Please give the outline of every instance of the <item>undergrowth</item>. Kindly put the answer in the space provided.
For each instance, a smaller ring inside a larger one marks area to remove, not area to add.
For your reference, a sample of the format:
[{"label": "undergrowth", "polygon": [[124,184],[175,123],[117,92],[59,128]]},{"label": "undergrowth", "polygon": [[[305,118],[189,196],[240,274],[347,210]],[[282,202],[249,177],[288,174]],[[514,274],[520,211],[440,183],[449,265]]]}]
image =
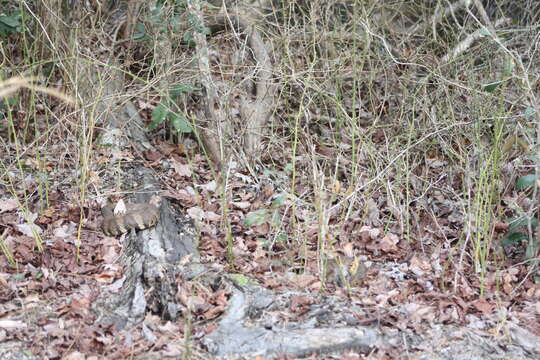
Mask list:
[{"label": "undergrowth", "polygon": [[[411,250],[428,253],[444,247],[446,267],[455,273],[473,276],[481,283],[494,268],[529,259],[531,267],[536,266],[538,253],[536,227],[539,173],[537,151],[540,138],[537,103],[538,75],[538,27],[527,19],[539,19],[533,9],[519,9],[510,4],[488,9],[492,19],[515,16],[491,33],[493,24],[482,24],[481,15],[469,8],[438,19],[432,18],[443,10],[438,2],[332,1],[293,1],[279,7],[261,9],[268,26],[259,28],[272,50],[276,92],[273,116],[263,130],[265,150],[256,160],[232,156],[244,153],[239,142],[223,133],[218,141],[228,160],[238,160],[256,182],[272,180],[280,199],[246,214],[245,229],[268,222],[270,229],[263,241],[266,251],[286,254],[289,267],[313,272],[310,262],[316,252],[316,268],[322,275],[327,253],[342,252],[346,243],[357,244],[361,232],[379,229],[384,234],[397,234]],[[62,180],[61,186],[76,186],[82,227],[89,199],[100,194],[91,164],[99,159],[94,145],[103,110],[84,103],[74,108],[30,86],[7,94],[10,78],[36,77],[40,86],[79,97],[79,86],[86,80],[79,76],[77,62],[83,58],[100,68],[101,60],[78,48],[76,39],[85,44],[108,35],[106,28],[84,24],[68,45],[68,55],[57,50],[62,34],[42,32],[39,15],[19,1],[6,2],[0,15],[1,61],[0,73],[2,154],[2,196],[18,197],[22,209],[36,205],[41,213],[47,210],[54,169],[71,167],[71,178]],[[177,42],[185,3],[160,1],[154,9],[142,9],[126,59],[132,62],[125,76],[129,77],[131,95],[148,109],[150,135],[156,140],[197,140],[188,114],[195,111],[202,93],[194,75],[151,52],[154,47],[174,38],[172,51],[187,63],[193,59],[192,31],[207,33],[198,23]],[[222,232],[226,234],[227,262],[234,263],[234,236],[227,209],[235,194],[229,194],[226,172],[215,178],[222,183]],[[368,261],[406,260],[409,254],[372,252],[367,244],[354,247],[353,256]],[[507,235],[496,231],[498,222],[511,222]],[[96,92],[95,97],[113,96],[121,102],[125,93],[107,94]],[[459,44],[476,31],[480,32],[470,44]],[[218,78],[231,76],[215,67]],[[85,14],[99,21],[95,12]],[[36,234],[36,249],[42,248]]]}]

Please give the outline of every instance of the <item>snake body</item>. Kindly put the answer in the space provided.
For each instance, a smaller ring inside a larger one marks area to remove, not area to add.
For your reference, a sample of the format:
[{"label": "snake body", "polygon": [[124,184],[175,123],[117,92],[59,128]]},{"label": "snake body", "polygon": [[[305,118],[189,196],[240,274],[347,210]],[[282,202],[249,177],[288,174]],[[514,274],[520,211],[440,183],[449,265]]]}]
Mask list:
[{"label": "snake body", "polygon": [[101,226],[104,233],[109,236],[116,236],[134,229],[143,230],[155,226],[159,219],[160,215],[159,208],[152,204],[142,203],[126,204],[126,212],[122,214],[114,214],[114,204],[108,203],[101,211],[104,219]]}]

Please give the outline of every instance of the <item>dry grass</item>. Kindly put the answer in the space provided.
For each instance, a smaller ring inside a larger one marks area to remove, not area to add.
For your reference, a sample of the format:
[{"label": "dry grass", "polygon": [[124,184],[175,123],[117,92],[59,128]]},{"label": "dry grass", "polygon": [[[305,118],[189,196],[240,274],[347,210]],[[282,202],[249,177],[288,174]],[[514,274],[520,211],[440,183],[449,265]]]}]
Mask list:
[{"label": "dry grass", "polygon": [[[436,6],[441,2],[373,1],[295,1],[287,1],[287,6],[260,9],[266,22],[260,29],[273,51],[274,80],[278,87],[273,116],[263,131],[266,151],[256,160],[251,172],[256,180],[272,181],[276,188],[287,194],[288,202],[283,208],[282,219],[267,235],[286,249],[289,263],[309,269],[313,252],[317,253],[317,267],[322,271],[325,254],[331,250],[342,251],[343,245],[355,241],[363,226],[399,235],[412,249],[428,253],[441,248],[448,254],[444,259],[456,274],[475,272],[481,280],[489,267],[499,262],[493,249],[500,235],[493,233],[494,224],[513,214],[503,200],[516,197],[513,186],[517,174],[527,173],[530,162],[522,152],[500,151],[507,137],[518,136],[534,150],[540,141],[537,98],[538,90],[538,6],[529,1],[486,7],[484,15],[477,6],[455,8],[453,13]],[[46,174],[50,167],[71,174],[70,200],[77,199],[82,209],[90,198],[99,195],[99,184],[93,176],[95,128],[101,115],[91,104],[74,110],[47,95],[77,93],[82,80],[77,73],[77,61],[102,62],[83,48],[94,40],[109,37],[108,30],[98,27],[80,29],[70,44],[56,47],[55,41],[65,40],[60,35],[37,29],[52,29],[23,7],[34,32],[8,36],[2,48],[4,58],[0,74],[3,84],[32,75],[40,77],[42,85],[10,94],[14,87],[0,87],[0,96],[11,98],[11,102],[4,101],[5,115],[2,121],[2,183],[12,194],[26,194],[22,202],[32,199],[46,209],[50,183]],[[125,60],[133,61],[128,73],[134,95],[146,104],[167,95],[169,85],[194,74],[150,53],[159,41],[155,31],[150,39],[135,46]],[[231,132],[219,135],[220,146],[228,153],[244,154],[233,125]],[[188,58],[194,55],[189,44],[161,44],[177,55]],[[229,260],[233,262],[231,224],[225,223]],[[179,106],[187,113],[198,105],[185,96]],[[234,197],[225,186],[222,199],[224,205]],[[499,88],[485,92],[485,85],[501,80]],[[537,214],[535,205],[524,209],[531,215]],[[530,108],[536,111],[530,118],[522,115]],[[173,133],[170,128],[154,137]],[[126,94],[109,94],[121,100]],[[67,54],[56,50],[69,48],[72,52]],[[31,175],[32,185],[22,180]],[[266,169],[275,175],[261,176]],[[365,255],[357,248],[353,256]],[[505,22],[504,17],[512,17],[513,22]]]}]

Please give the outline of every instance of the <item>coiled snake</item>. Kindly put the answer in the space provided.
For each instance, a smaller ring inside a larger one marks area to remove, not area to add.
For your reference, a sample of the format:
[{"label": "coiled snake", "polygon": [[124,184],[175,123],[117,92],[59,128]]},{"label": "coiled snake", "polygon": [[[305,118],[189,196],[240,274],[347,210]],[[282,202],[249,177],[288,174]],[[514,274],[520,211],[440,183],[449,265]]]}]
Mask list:
[{"label": "coiled snake", "polygon": [[126,212],[121,214],[114,214],[115,203],[108,202],[106,206],[102,208],[103,221],[101,227],[104,233],[109,236],[116,236],[134,229],[143,230],[155,226],[159,220],[160,214],[159,207],[151,203],[140,203],[126,204]]}]

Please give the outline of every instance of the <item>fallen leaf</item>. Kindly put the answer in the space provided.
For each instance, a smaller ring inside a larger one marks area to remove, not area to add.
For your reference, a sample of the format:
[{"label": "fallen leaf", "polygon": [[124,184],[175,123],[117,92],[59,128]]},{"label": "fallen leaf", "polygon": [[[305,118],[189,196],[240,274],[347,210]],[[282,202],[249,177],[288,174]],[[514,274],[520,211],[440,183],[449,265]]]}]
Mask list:
[{"label": "fallen leaf", "polygon": [[31,225],[27,223],[23,223],[25,224],[17,224],[16,227],[18,231],[25,235],[29,237],[34,238],[34,234],[33,230],[39,234],[41,234],[43,231],[40,227],[34,224]]},{"label": "fallen leaf", "polygon": [[484,314],[490,314],[492,313],[494,308],[495,308],[495,304],[488,302],[485,298],[481,297],[477,300],[472,302],[472,304],[476,309],[480,311]]},{"label": "fallen leaf", "polygon": [[86,358],[86,356],[84,354],[77,351],[75,351],[71,353],[64,357],[62,358],[65,360],[85,360]]},{"label": "fallen leaf", "polygon": [[399,242],[399,238],[397,235],[390,233],[382,238],[380,242],[380,249],[385,252],[390,252],[398,250],[397,245]]},{"label": "fallen leaf", "polygon": [[0,213],[2,213],[8,211],[14,210],[18,208],[18,203],[16,199],[8,199],[6,200],[0,200]]},{"label": "fallen leaf", "polygon": [[5,329],[9,329],[26,328],[27,326],[24,322],[13,320],[0,320],[0,328]]},{"label": "fallen leaf", "polygon": [[240,202],[232,202],[232,205],[237,208],[242,210],[249,209],[251,205],[251,203],[246,201],[242,201]]},{"label": "fallen leaf", "polygon": [[205,212],[204,210],[199,207],[192,207],[188,209],[187,208],[187,213],[191,218],[195,220],[200,221],[204,218]]},{"label": "fallen leaf", "polygon": [[219,221],[221,218],[221,216],[215,213],[210,211],[206,211],[203,217],[209,221]]},{"label": "fallen leaf", "polygon": [[425,259],[421,259],[420,257],[416,255],[412,257],[410,261],[409,268],[415,275],[420,277],[425,275],[426,273],[430,272],[431,268],[430,262]]},{"label": "fallen leaf", "polygon": [[148,160],[154,162],[159,160],[164,156],[158,151],[154,151],[148,150],[143,152],[144,157]]},{"label": "fallen leaf", "polygon": [[64,239],[70,237],[72,237],[76,231],[77,225],[76,223],[70,222],[69,224],[65,224],[59,227],[55,228],[53,232],[55,237],[61,238]]},{"label": "fallen leaf", "polygon": [[206,190],[213,193],[216,190],[217,186],[217,182],[214,180],[213,180],[209,182],[210,183],[200,185],[196,185],[196,186]]},{"label": "fallen leaf", "polygon": [[178,190],[173,192],[168,190],[162,193],[162,196],[178,200],[185,206],[191,206],[195,205],[198,201],[197,196],[191,193],[186,189],[180,189]]},{"label": "fallen leaf", "polygon": [[171,159],[171,164],[177,174],[182,177],[191,177],[192,173],[189,164],[183,164],[178,161],[174,159]]},{"label": "fallen leaf", "polygon": [[183,355],[183,351],[185,347],[185,345],[186,344],[174,342],[176,343],[170,343],[166,344],[164,349],[161,352],[164,356],[169,357],[173,357],[178,358],[182,356]]}]

